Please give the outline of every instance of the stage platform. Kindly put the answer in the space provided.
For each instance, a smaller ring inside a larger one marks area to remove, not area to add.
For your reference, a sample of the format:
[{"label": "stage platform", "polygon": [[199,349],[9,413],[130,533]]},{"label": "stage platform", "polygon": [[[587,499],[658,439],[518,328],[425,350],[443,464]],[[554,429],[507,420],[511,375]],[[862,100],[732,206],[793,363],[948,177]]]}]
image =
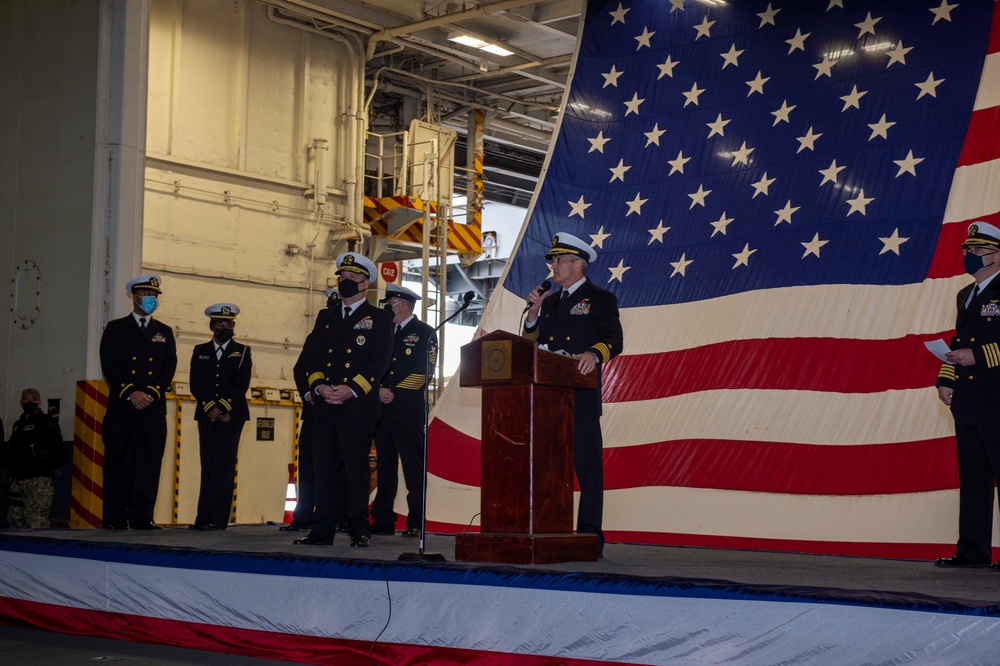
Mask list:
[{"label": "stage platform", "polygon": [[445,555],[444,563],[400,562],[399,555],[418,550],[418,539],[376,535],[368,549],[351,549],[346,535],[338,535],[333,546],[293,546],[296,533],[279,532],[277,526],[241,525],[218,532],[198,532],[180,528],[149,531],[56,530],[0,532],[0,619],[69,633],[88,634],[317,664],[421,664],[436,663],[519,664],[585,663],[712,664],[1000,664],[1000,572],[985,568],[942,571],[926,561],[610,544],[598,562],[507,566],[454,562],[454,536],[428,535],[425,550]]}]

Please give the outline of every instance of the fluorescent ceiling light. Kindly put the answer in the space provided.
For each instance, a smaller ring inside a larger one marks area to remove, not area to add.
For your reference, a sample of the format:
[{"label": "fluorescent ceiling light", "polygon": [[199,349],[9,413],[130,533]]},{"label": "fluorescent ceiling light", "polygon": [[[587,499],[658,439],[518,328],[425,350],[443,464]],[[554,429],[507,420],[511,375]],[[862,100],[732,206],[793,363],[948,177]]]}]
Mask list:
[{"label": "fluorescent ceiling light", "polygon": [[513,54],[513,52],[498,45],[480,38],[463,33],[457,32],[453,32],[447,37],[451,41],[487,52],[501,57],[505,57]]}]

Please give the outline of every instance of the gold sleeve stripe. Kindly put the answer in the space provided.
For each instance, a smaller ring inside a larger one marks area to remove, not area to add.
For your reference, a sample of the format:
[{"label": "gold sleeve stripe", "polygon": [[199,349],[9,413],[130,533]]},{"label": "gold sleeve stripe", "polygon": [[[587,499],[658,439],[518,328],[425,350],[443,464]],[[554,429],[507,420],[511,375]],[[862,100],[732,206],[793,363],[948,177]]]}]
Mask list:
[{"label": "gold sleeve stripe", "polygon": [[610,348],[604,343],[598,343],[591,348],[600,355],[602,362],[607,363],[610,359]]},{"label": "gold sleeve stripe", "polygon": [[322,380],[326,379],[324,372],[316,372],[308,377],[308,385],[312,386],[316,381]]},{"label": "gold sleeve stripe", "polygon": [[956,369],[953,365],[947,364],[943,364],[939,372],[938,377],[945,379],[954,380],[956,377]]},{"label": "gold sleeve stripe", "polygon": [[207,403],[206,401],[204,408],[202,409],[206,412],[210,411],[213,406],[214,404],[215,406],[215,401],[208,401]]},{"label": "gold sleeve stripe", "polygon": [[148,386],[149,390],[156,394],[157,399],[158,398],[162,397],[160,392],[158,388],[153,386]]},{"label": "gold sleeve stripe", "polygon": [[354,382],[367,394],[372,390],[372,386],[362,375],[358,375],[353,378]]},{"label": "gold sleeve stripe", "polygon": [[423,388],[425,381],[425,376],[421,374],[411,374],[399,383],[396,388],[400,388],[410,390],[419,390]]},{"label": "gold sleeve stripe", "polygon": [[223,406],[227,411],[232,411],[232,407],[228,401],[224,399],[220,399],[219,404]]},{"label": "gold sleeve stripe", "polygon": [[538,337],[538,327],[530,331],[525,328],[524,337],[529,340],[536,340]]},{"label": "gold sleeve stripe", "polygon": [[993,368],[1000,365],[1000,346],[996,343],[990,343],[983,346],[983,351],[988,367]]},{"label": "gold sleeve stripe", "polygon": [[119,397],[123,397],[126,391],[131,388],[134,385],[130,383],[131,384],[124,385],[120,393],[119,392]]}]

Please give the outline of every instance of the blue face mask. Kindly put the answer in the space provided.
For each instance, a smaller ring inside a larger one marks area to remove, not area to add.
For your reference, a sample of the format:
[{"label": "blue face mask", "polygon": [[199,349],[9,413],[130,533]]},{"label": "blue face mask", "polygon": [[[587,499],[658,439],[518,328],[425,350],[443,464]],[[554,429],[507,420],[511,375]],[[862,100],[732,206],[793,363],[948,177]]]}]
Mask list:
[{"label": "blue face mask", "polygon": [[142,296],[141,299],[140,309],[148,315],[150,315],[157,309],[158,305],[157,297],[153,296]]},{"label": "blue face mask", "polygon": [[984,257],[973,254],[965,254],[963,258],[964,269],[968,274],[973,275],[985,266]]}]

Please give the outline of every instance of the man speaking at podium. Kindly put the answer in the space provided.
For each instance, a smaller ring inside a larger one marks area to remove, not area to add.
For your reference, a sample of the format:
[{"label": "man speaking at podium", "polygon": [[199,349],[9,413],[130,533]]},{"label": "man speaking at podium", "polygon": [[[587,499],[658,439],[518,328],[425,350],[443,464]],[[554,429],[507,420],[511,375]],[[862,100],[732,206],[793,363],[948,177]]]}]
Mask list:
[{"label": "man speaking at podium", "polygon": [[587,266],[597,258],[597,252],[578,237],[560,231],[554,236],[551,248],[544,258],[551,261],[552,279],[563,288],[555,293],[538,287],[528,295],[527,316],[523,332],[525,337],[554,352],[565,352],[576,360],[581,374],[588,374],[597,368],[597,389],[574,389],[574,468],[581,491],[576,531],[598,535],[598,554],[603,552],[604,538],[602,530],[603,504],[603,444],[600,422],[602,412],[601,393],[601,366],[622,352],[623,336],[616,296],[612,293],[593,284],[586,276]]}]

